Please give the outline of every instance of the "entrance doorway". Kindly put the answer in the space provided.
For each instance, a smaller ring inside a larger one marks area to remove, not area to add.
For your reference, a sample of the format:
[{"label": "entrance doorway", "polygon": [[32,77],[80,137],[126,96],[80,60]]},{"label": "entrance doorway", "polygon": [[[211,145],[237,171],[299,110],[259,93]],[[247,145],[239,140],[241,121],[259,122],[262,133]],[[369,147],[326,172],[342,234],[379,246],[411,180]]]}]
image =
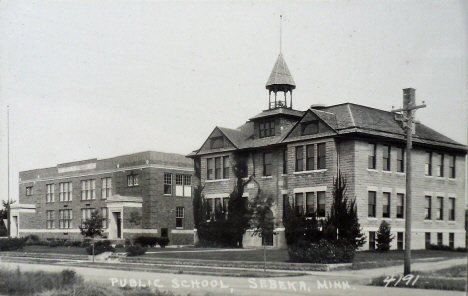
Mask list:
[{"label": "entrance doorway", "polygon": [[120,211],[118,212],[112,212],[112,215],[110,220],[109,231],[109,238],[112,239],[121,239],[122,237],[122,222],[121,213]]}]

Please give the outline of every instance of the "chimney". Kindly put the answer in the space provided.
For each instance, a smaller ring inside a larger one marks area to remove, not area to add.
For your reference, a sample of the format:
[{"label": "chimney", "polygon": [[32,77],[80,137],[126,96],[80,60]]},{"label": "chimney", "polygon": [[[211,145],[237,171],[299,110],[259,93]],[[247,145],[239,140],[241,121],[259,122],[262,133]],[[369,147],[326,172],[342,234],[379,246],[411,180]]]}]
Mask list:
[{"label": "chimney", "polygon": [[[403,108],[408,109],[406,108],[410,108],[416,105],[415,100],[415,89],[411,88],[405,88],[407,89],[403,89]],[[416,135],[416,128],[414,114],[413,112],[413,117],[411,121],[411,128],[413,136],[415,133]],[[405,116],[408,116],[408,112],[405,112]]]}]

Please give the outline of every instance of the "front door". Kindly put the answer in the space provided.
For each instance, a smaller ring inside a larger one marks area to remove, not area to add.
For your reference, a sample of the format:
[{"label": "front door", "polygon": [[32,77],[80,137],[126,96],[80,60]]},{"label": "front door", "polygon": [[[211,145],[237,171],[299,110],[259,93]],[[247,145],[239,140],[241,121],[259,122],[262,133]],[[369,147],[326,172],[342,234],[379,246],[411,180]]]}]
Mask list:
[{"label": "front door", "polygon": [[122,238],[122,232],[121,221],[122,223],[121,218],[121,213],[119,212],[114,214],[118,215],[116,216],[117,230],[117,238],[120,239]]}]

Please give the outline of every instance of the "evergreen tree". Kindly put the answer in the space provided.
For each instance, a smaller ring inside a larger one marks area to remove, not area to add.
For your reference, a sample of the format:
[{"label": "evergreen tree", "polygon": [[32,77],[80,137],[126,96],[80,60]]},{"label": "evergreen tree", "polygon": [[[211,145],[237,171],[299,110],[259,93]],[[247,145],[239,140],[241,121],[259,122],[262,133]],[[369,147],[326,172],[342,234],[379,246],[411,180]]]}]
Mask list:
[{"label": "evergreen tree", "polygon": [[310,214],[309,218],[304,216],[305,215],[296,216],[293,211],[289,199],[285,199],[283,218],[283,224],[285,228],[285,236],[287,245],[294,245],[300,243],[316,243],[320,240],[322,236],[315,213]]},{"label": "evergreen tree", "polygon": [[333,185],[333,202],[331,210],[324,224],[323,230],[323,234],[326,239],[331,242],[335,241],[339,241],[347,243],[355,247],[356,249],[365,244],[365,238],[359,223],[357,215],[357,207],[354,199],[348,201],[347,192],[347,182],[344,176],[339,172],[334,180]]},{"label": "evergreen tree", "polygon": [[389,223],[387,221],[383,220],[381,223],[377,232],[377,236],[376,240],[377,244],[377,250],[381,251],[382,252],[388,252],[390,248],[391,244],[391,242],[394,238],[394,237],[391,233],[391,227]]}]

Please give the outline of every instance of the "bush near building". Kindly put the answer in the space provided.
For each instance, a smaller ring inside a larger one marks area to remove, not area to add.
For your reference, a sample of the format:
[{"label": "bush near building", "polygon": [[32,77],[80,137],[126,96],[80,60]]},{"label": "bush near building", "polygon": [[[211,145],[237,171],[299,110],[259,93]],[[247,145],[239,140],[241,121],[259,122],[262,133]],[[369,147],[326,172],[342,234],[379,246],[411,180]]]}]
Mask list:
[{"label": "bush near building", "polygon": [[4,238],[0,239],[0,251],[11,251],[22,250],[25,245],[25,240],[22,238]]},{"label": "bush near building", "polygon": [[376,242],[377,240],[377,250],[383,252],[388,252],[390,248],[391,244],[391,242],[394,238],[394,235],[391,234],[391,228],[390,224],[386,221],[385,220],[381,222],[377,234]]}]

